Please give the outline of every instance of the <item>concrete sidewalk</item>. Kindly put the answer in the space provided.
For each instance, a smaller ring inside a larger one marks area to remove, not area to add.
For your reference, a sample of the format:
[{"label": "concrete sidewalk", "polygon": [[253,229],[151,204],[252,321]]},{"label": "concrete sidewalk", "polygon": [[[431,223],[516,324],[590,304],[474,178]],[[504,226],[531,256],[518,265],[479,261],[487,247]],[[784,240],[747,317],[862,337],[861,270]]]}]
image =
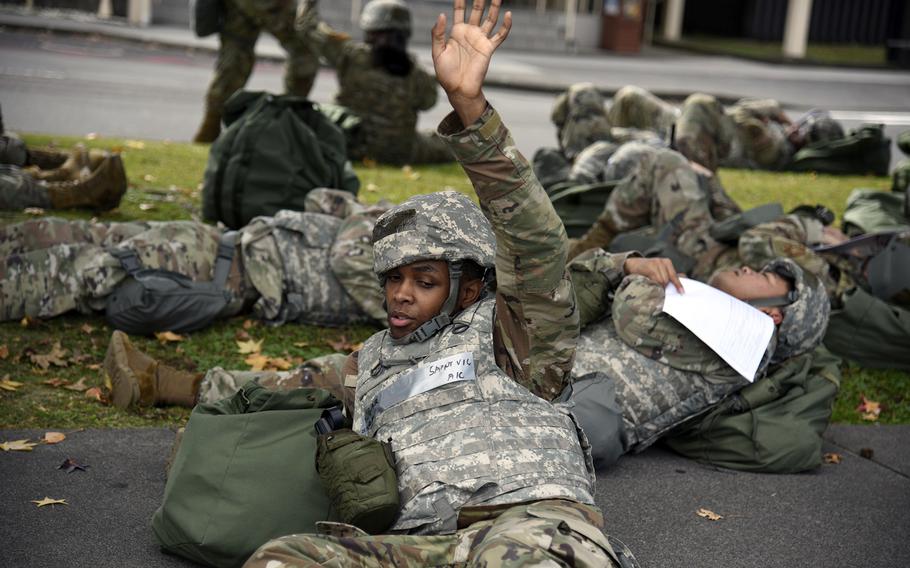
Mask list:
[{"label": "concrete sidewalk", "polygon": [[[865,566],[898,567],[910,565],[910,426],[831,426],[824,451],[841,453],[842,462],[799,475],[747,474],[700,464],[657,447],[622,459],[617,465],[598,474],[597,501],[607,518],[607,530],[628,544],[644,567],[722,566],[732,568],[757,568],[807,566]],[[162,497],[165,482],[164,463],[174,436],[168,429],[137,429],[133,430],[90,430],[71,433],[59,444],[37,446],[33,452],[3,452],[0,456],[0,503],[5,517],[0,529],[4,565],[27,567],[190,566],[189,562],[161,553],[154,541],[149,522]],[[0,431],[0,441],[42,438],[44,431]],[[68,456],[91,467],[71,473],[56,469]],[[48,497],[67,500],[68,505],[38,507],[30,501]],[[695,513],[703,507],[724,517],[713,522]],[[860,452],[872,450],[871,460],[859,456]]]},{"label": "concrete sidewalk", "polygon": [[[705,55],[653,47],[634,55],[619,55],[608,52],[577,54],[558,54],[534,53],[511,49],[507,41],[493,59],[487,80],[489,86],[553,93],[562,91],[570,84],[587,81],[593,83],[608,93],[628,84],[640,85],[665,98],[680,100],[694,91],[708,92],[728,103],[742,97],[773,97],[788,106],[907,113],[910,84],[910,73],[898,70],[871,70],[831,68],[805,65],[768,64],[723,56]],[[0,26],[101,36],[194,50],[217,51],[218,37],[198,38],[187,28],[159,25],[138,29],[118,20],[100,20],[89,14],[66,12],[28,12],[19,8],[0,7]],[[262,33],[255,49],[259,57],[282,61],[286,55],[275,39]],[[413,45],[412,49],[425,66],[432,67],[429,45]]]}]

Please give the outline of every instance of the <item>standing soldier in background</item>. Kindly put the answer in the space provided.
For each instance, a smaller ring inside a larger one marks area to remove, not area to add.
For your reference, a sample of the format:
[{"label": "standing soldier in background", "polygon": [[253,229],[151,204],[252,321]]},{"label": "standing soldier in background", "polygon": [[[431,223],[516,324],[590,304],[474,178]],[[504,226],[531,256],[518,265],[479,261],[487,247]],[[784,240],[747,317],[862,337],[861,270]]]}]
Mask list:
[{"label": "standing soldier in background", "polygon": [[219,34],[220,43],[214,76],[207,92],[203,120],[194,138],[194,142],[201,143],[213,142],[220,132],[223,107],[229,97],[245,85],[252,71],[255,60],[255,45],[261,30],[266,30],[277,39],[288,54],[285,73],[285,89],[288,94],[306,97],[311,90],[318,67],[318,55],[312,51],[311,45],[294,27],[294,15],[296,4],[293,0],[223,0],[223,21]]},{"label": "standing soldier in background", "polygon": [[452,162],[454,158],[444,143],[434,132],[418,133],[416,127],[418,112],[432,108],[438,99],[436,79],[424,70],[407,50],[407,43],[411,33],[411,12],[403,0],[372,0],[364,7],[359,24],[365,35],[365,43],[353,42],[347,35],[336,32],[324,22],[319,22],[315,0],[301,4],[297,27],[312,43],[325,60],[336,69],[339,85],[336,102],[361,118],[363,139],[360,144],[349,144],[348,153],[351,160],[366,158],[393,164]]}]

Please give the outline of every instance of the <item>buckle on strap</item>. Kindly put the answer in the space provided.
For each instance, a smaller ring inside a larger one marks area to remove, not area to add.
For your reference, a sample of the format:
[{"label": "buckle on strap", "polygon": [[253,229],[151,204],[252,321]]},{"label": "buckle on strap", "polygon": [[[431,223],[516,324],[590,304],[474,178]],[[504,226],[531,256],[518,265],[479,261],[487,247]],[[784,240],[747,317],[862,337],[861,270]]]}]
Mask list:
[{"label": "buckle on strap", "polygon": [[121,265],[128,274],[133,275],[144,267],[143,266],[136,252],[130,249],[110,249],[108,252],[118,260]]}]

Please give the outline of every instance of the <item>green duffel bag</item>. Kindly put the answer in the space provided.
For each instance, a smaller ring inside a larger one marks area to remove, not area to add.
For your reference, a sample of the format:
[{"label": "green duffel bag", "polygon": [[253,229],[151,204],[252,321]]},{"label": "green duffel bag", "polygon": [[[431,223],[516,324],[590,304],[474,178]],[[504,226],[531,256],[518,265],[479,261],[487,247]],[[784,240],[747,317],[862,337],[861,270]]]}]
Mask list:
[{"label": "green duffel bag", "polygon": [[890,160],[891,139],[884,135],[884,126],[880,124],[865,124],[853,130],[844,138],[807,145],[796,152],[786,169],[793,171],[812,171],[821,173],[866,175],[870,174],[880,176],[888,175]]},{"label": "green duffel bag", "polygon": [[578,238],[584,235],[602,213],[610,193],[620,181],[610,181],[587,184],[577,184],[573,182],[567,181],[553,185],[547,189],[548,194],[555,210],[563,222],[568,236],[572,238]]},{"label": "green duffel bag", "polygon": [[159,544],[164,550],[206,565],[218,567],[240,566],[260,546],[270,539],[294,533],[315,532],[315,522],[330,520],[330,505],[315,468],[316,436],[314,426],[324,409],[341,404],[324,389],[300,388],[289,391],[271,391],[251,381],[230,397],[211,404],[200,404],[194,408],[169,473],[162,504],[152,517],[152,528]]},{"label": "green duffel bag", "polygon": [[822,436],[827,426],[841,379],[839,367],[840,359],[823,348],[818,348],[815,352],[792,358],[776,368],[773,373],[760,379],[720,402],[714,409],[672,431],[664,440],[672,449],[685,456],[711,464],[738,470],[772,473],[793,473],[813,469],[822,464]]}]

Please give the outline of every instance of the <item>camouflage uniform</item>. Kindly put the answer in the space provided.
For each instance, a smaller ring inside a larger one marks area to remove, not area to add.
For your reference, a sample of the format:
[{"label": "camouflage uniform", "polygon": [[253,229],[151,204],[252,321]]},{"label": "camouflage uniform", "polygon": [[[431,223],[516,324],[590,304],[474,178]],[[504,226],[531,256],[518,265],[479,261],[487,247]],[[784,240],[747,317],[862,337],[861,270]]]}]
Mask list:
[{"label": "camouflage uniform", "polygon": [[[477,122],[465,129],[453,114],[442,123],[439,132],[450,132],[449,144],[470,177],[497,238],[497,287],[495,297],[474,304],[457,317],[471,315],[466,322],[471,343],[480,339],[482,329],[493,338],[477,347],[479,368],[508,377],[548,400],[557,394],[567,382],[579,329],[574,290],[565,270],[566,236],[555,211],[494,110],[488,109]],[[409,566],[485,564],[505,566],[564,561],[579,566],[608,566],[615,554],[611,544],[599,529],[602,517],[588,505],[565,499],[547,499],[547,486],[537,486],[533,493],[544,500],[521,504],[509,502],[507,493],[488,507],[458,507],[456,532],[445,534],[368,536],[353,529],[345,536],[293,535],[266,543],[249,559],[247,566],[277,568],[281,566],[310,566],[328,563],[365,566]],[[355,427],[393,428],[412,423],[411,416],[390,417],[397,411],[428,398],[417,396],[374,416],[361,405],[376,395],[375,385],[369,385],[375,357],[383,357],[374,344],[392,348],[383,331],[367,341],[361,360],[357,358],[357,402],[355,406]],[[455,339],[458,326],[448,325],[425,342],[399,343],[399,349]],[[574,482],[562,481],[565,486],[593,498],[591,480],[577,470]],[[433,450],[444,460],[451,460],[461,447],[444,445]],[[478,504],[496,496],[503,489],[493,482],[488,491],[475,494]],[[511,432],[522,445],[531,433],[522,428]],[[519,399],[532,403],[531,393],[512,385]],[[472,456],[489,461],[489,449],[478,446]],[[413,504],[414,489],[405,485],[403,503]],[[400,447],[395,460],[420,458]],[[572,432],[553,431],[554,443],[565,435],[577,436]],[[499,420],[497,404],[489,407],[491,419]],[[492,466],[477,471],[482,476],[499,471]],[[529,472],[545,465],[534,462],[527,464]],[[461,389],[430,391],[442,396]],[[463,465],[472,469],[479,467],[468,459]],[[507,384],[499,381],[491,396]],[[398,362],[391,367],[398,374],[402,368]],[[408,253],[406,247],[400,251],[402,262]],[[426,524],[408,524],[417,531]],[[418,475],[419,468],[409,470],[409,475]],[[512,467],[514,463],[506,460],[501,466]],[[554,495],[565,496],[566,492],[554,491]]]},{"label": "camouflage uniform", "polygon": [[722,161],[723,165],[776,170],[783,169],[789,162],[794,152],[794,146],[788,141],[785,131],[790,122],[776,101],[769,99],[742,99],[726,111],[735,124],[737,135],[734,139],[729,157]]},{"label": "camouflage uniform", "polygon": [[[273,322],[302,321],[330,324],[384,319],[383,298],[366,260],[372,257],[367,241],[381,208],[364,208],[335,190],[313,190],[305,205],[314,212],[281,211],[273,217],[259,217],[243,228],[227,285],[234,294],[238,309],[255,301],[254,310],[259,317]],[[105,224],[49,218],[0,227],[0,319],[7,320],[28,316],[52,317],[74,309],[87,313],[105,308],[106,297],[126,275],[118,260],[107,251],[113,248],[134,249],[145,267],[172,270],[199,281],[211,279],[221,232],[212,226],[192,221],[115,223]],[[318,211],[353,213],[345,220]],[[353,286],[358,294],[355,301],[340,283]]]},{"label": "camouflage uniform", "polygon": [[632,86],[626,86],[617,91],[614,95],[609,114],[610,123],[614,126],[634,128],[655,131],[662,139],[669,139],[671,130],[679,114],[679,110],[640,87]]},{"label": "camouflage uniform", "polygon": [[395,76],[374,64],[372,48],[366,44],[354,42],[345,35],[337,33],[324,23],[318,23],[315,11],[311,8],[298,24],[313,46],[336,71],[340,88],[334,100],[363,119],[364,146],[362,156],[357,148],[349,148],[349,158],[353,160],[369,158],[385,163],[408,164],[452,162],[454,158],[443,141],[433,132],[416,132],[418,112],[432,108],[436,103],[438,95],[436,78],[424,70],[411,55],[411,70],[406,76]]},{"label": "camouflage uniform", "polygon": [[224,16],[223,25],[219,35],[220,42],[214,76],[210,84],[206,97],[207,112],[213,113],[220,118],[225,103],[230,96],[245,85],[253,69],[255,61],[255,45],[261,31],[265,30],[276,38],[288,54],[285,70],[285,88],[287,93],[306,97],[311,90],[319,65],[318,56],[305,36],[294,29],[296,2],[289,0],[226,0],[222,3]]},{"label": "camouflage uniform", "polygon": [[557,138],[563,154],[568,161],[573,161],[580,152],[593,143],[602,140],[609,140],[611,125],[606,113],[603,97],[592,83],[580,83],[573,85],[558,97],[551,112],[551,121],[557,126]]}]

